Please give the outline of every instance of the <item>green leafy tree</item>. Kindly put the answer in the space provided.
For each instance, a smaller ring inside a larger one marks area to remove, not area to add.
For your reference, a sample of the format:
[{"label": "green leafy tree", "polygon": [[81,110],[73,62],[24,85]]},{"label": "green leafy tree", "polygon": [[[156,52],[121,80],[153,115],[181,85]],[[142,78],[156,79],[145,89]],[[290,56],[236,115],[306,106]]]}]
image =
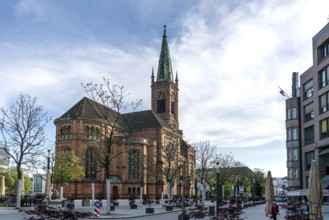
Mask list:
[{"label": "green leafy tree", "polygon": [[61,183],[61,196],[62,194],[62,187],[70,182],[70,181],[78,179],[82,177],[84,177],[84,169],[79,160],[79,156],[78,158],[73,151],[67,150],[64,150],[57,152],[55,157],[54,176],[55,182]]},{"label": "green leafy tree", "polygon": [[254,175],[253,175],[255,182],[255,192],[256,196],[261,197],[265,191],[266,176],[266,172],[264,170],[255,168],[254,171]]},{"label": "green leafy tree", "polygon": [[[5,176],[5,182],[6,194],[16,194],[17,186],[17,181],[18,179],[16,167],[12,167],[8,169],[0,169],[0,176]],[[30,178],[26,175],[24,175],[24,189],[26,194],[28,194],[32,193],[32,182]]]}]

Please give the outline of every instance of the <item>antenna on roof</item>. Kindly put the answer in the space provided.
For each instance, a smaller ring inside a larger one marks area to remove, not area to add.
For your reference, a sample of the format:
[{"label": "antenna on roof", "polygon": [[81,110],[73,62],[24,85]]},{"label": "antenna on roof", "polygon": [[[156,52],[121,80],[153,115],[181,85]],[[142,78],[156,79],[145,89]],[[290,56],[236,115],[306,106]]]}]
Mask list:
[{"label": "antenna on roof", "polygon": [[283,89],[278,86],[280,90],[279,93],[285,97],[288,98],[290,98],[289,95],[286,94],[283,90]]}]

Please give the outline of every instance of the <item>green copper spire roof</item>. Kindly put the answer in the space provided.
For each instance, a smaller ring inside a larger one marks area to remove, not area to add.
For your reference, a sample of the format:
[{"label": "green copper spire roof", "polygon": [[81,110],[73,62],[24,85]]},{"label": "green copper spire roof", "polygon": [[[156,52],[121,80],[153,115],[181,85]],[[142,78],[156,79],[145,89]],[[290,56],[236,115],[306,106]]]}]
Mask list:
[{"label": "green copper spire roof", "polygon": [[167,40],[166,29],[166,25],[164,25],[164,32],[163,37],[162,44],[159,61],[157,76],[156,80],[158,81],[165,80],[173,80],[172,72],[172,68],[170,54]]}]

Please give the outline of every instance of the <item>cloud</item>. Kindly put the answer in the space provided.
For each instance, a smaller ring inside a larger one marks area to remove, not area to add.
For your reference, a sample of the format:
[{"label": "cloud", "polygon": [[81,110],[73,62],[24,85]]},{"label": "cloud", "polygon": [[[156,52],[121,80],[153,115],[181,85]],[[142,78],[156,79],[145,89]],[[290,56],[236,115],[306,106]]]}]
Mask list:
[{"label": "cloud", "polygon": [[[279,169],[285,166],[285,99],[279,93],[278,85],[290,95],[291,81],[291,73],[296,71],[302,73],[312,65],[312,37],[326,24],[328,1],[322,0],[316,4],[312,0],[290,1],[279,0],[259,1],[255,0],[241,1],[236,0],[226,1],[167,1],[163,3],[145,0],[137,3],[133,1],[106,3],[102,1],[92,4],[88,1],[81,1],[78,7],[68,1],[60,5],[50,1],[36,4],[33,0],[18,1],[15,7],[17,20],[13,20],[10,27],[3,23],[5,36],[0,42],[0,86],[2,94],[0,98],[0,106],[5,106],[22,91],[39,98],[40,104],[55,118],[59,117],[85,95],[81,83],[100,82],[103,77],[109,78],[119,85],[123,85],[129,94],[128,101],[141,98],[145,101],[141,109],[150,109],[151,79],[152,66],[156,73],[160,50],[163,24],[167,24],[167,31],[174,72],[178,72],[180,93],[179,100],[180,129],[184,130],[184,136],[190,143],[206,140],[219,147],[219,151],[232,150],[239,158],[253,167],[262,166],[247,158],[254,154],[262,154],[265,159],[274,153],[270,150],[275,148],[275,154],[284,161]],[[49,138],[54,137],[54,127],[52,123],[49,127]]]},{"label": "cloud", "polygon": [[[254,147],[270,143],[274,141],[281,141],[284,145],[285,137],[284,123],[285,119],[284,101],[278,92],[278,86],[284,82],[284,88],[290,88],[291,80],[291,73],[295,71],[305,71],[311,64],[311,53],[304,48],[310,48],[311,42],[309,29],[305,29],[305,11],[313,4],[309,1],[302,7],[296,2],[282,4],[278,1],[251,1],[232,8],[211,2],[203,2],[202,6],[186,15],[181,25],[184,31],[180,40],[176,40],[172,46],[174,57],[174,66],[180,71],[181,89],[181,111],[185,113],[181,115],[181,125],[188,139],[195,141],[206,139],[213,140],[218,146],[237,147]],[[314,30],[314,34],[319,30]]]}]

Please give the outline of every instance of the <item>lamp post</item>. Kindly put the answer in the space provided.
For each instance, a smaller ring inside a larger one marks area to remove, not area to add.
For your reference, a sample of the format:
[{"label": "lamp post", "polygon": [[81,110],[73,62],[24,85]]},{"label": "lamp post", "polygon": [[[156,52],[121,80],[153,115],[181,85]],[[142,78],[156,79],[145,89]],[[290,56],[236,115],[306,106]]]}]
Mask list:
[{"label": "lamp post", "polygon": [[50,150],[48,150],[47,163],[47,171],[46,182],[46,186],[45,193],[48,198],[48,202],[51,198],[50,198],[51,196],[50,188],[51,182],[50,184],[51,179],[50,172]]},{"label": "lamp post", "polygon": [[219,179],[220,175],[219,166],[219,162],[216,162],[216,214],[218,218],[219,216],[219,202],[220,194]]},{"label": "lamp post", "polygon": [[255,206],[255,179],[253,176],[252,180],[253,184],[253,206]]}]

